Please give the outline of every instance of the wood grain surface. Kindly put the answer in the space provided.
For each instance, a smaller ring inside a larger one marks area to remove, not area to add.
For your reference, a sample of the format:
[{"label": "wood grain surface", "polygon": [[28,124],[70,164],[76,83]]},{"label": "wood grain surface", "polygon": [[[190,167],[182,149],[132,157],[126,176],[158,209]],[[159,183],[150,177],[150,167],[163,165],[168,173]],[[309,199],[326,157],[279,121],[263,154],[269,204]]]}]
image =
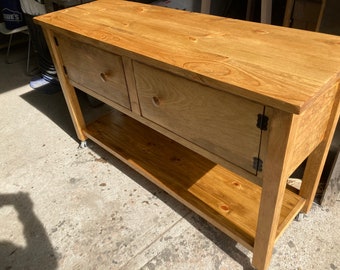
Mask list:
[{"label": "wood grain surface", "polygon": [[[86,135],[105,149],[130,166],[216,226],[234,239],[240,242],[251,250],[254,244],[261,194],[261,187],[230,171],[221,166],[216,164],[137,121],[115,110],[89,125],[84,131]],[[305,199],[286,189],[282,194],[283,204],[278,219],[278,226],[276,232],[277,238],[302,207]]]},{"label": "wood grain surface", "polygon": [[[264,109],[263,105],[201,85],[172,74],[135,62],[134,65],[136,84],[142,116],[212,153],[254,174],[257,174],[257,169],[253,167],[253,158],[258,157],[259,153],[261,134],[261,130],[256,127],[257,119],[257,115],[262,113]],[[154,103],[156,98],[157,104]]]},{"label": "wood grain surface", "polygon": [[288,112],[299,113],[306,109],[319,96],[340,78],[340,37],[317,33],[214,16],[124,1],[96,1],[34,18],[38,23],[69,35],[78,35],[86,42],[90,42],[111,51],[116,49],[119,54],[148,63],[179,74],[184,74],[201,83],[239,95]]}]

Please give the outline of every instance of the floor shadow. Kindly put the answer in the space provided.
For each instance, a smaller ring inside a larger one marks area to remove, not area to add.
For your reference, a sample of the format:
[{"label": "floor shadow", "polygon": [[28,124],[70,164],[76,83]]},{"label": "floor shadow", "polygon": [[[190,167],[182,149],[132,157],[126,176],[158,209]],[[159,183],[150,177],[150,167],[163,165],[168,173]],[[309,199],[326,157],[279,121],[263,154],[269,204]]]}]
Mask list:
[{"label": "floor shadow", "polygon": [[[37,90],[33,90],[21,95],[23,99],[49,118],[77,142],[79,142],[71,119],[69,111],[67,107],[65,99],[62,91],[50,94]],[[89,97],[83,92],[77,90],[77,94],[82,111],[86,122],[91,122],[104,112],[110,110],[107,105],[97,106],[97,104],[93,105],[94,101],[89,101]]]},{"label": "floor shadow", "polygon": [[143,188],[154,195],[169,206],[173,210],[177,213],[192,225],[206,237],[210,240],[221,250],[236,262],[243,267],[243,270],[254,270],[254,269],[248,256],[237,247],[237,242],[232,239],[212,225],[183,205],[170,195],[158,187],[140,174],[118,159],[114,157],[104,149],[89,140],[88,147],[102,158],[97,162],[108,162],[130,178]]},{"label": "floor shadow", "polygon": [[[26,71],[27,49],[26,44],[19,44],[11,47],[9,58],[10,63],[6,63],[6,48],[0,50],[0,94],[5,92],[10,91],[28,84],[30,81],[31,76],[28,75]],[[30,71],[36,68],[35,59],[35,55],[31,52],[30,67]]]},{"label": "floor shadow", "polygon": [[56,269],[58,265],[56,255],[50,242],[46,232],[42,224],[33,211],[33,203],[28,194],[20,192],[19,193],[9,194],[0,194],[0,208],[6,206],[13,206],[17,213],[19,219],[23,226],[23,230],[26,243],[26,247],[17,246],[9,241],[0,241],[0,268],[8,270],[21,269],[47,269],[51,270]]},{"label": "floor shadow", "polygon": [[243,267],[243,270],[256,270],[252,265],[250,260],[248,256],[237,247],[238,243],[234,240],[226,235],[215,227],[199,216],[195,214],[191,215],[183,217],[188,221],[199,231],[206,237],[211,241],[221,250],[241,266]]},{"label": "floor shadow", "polygon": [[[127,165],[114,157],[109,153],[92,142],[88,140],[88,147],[101,157],[100,162],[107,161],[132,179],[143,188],[156,196],[189,222],[228,255],[242,266],[244,270],[248,270],[253,269],[249,259],[244,253],[237,248],[237,243],[213,226],[203,220],[186,208],[176,200],[138,173],[133,170]],[[74,129],[62,92],[60,92],[50,95],[45,94],[38,91],[32,91],[21,95],[22,98],[47,116],[75,140],[78,141]],[[104,106],[94,108],[90,105],[86,95],[79,90],[78,97],[86,122],[91,122],[91,118],[95,119],[105,111],[111,109]],[[210,168],[200,168],[193,178],[192,181],[195,181],[201,176],[196,174],[201,174]]]},{"label": "floor shadow", "polygon": [[[229,256],[243,267],[244,270],[248,270],[253,269],[249,259],[246,254],[239,250],[236,242],[207,222],[200,218],[169,195],[138,173],[133,170],[127,165],[114,157],[103,149],[92,142],[88,140],[88,147],[101,157],[100,162],[107,161],[132,179],[143,188],[147,190],[164,202],[181,216],[189,222],[214,243]],[[74,129],[62,92],[59,92],[51,95],[47,95],[38,91],[32,91],[22,95],[21,97],[48,117],[73,138],[78,142]],[[86,95],[82,92],[78,92],[78,98],[86,121],[90,122],[91,118],[96,119],[103,111],[111,109],[101,106],[95,109],[90,105]]]},{"label": "floor shadow", "polygon": [[68,134],[75,140],[77,140],[76,134],[74,129],[70,115],[62,92],[60,91],[56,93],[50,94],[46,94],[42,92],[35,90],[30,91],[20,96],[27,102],[49,118],[63,130]]},{"label": "floor shadow", "polygon": [[[95,144],[89,141],[88,146],[102,158],[99,162],[107,161],[134,180],[138,184],[156,196],[194,226],[228,255],[242,266],[244,270],[248,270],[252,269],[250,261],[248,257],[236,247],[237,243],[233,240],[199,217],[186,208],[176,200],[145,178],[101,148]],[[50,95],[34,90],[20,96],[23,99],[48,117],[75,140],[78,142],[76,135],[68,110],[62,91]],[[80,90],[77,94],[82,111],[87,122],[91,122],[92,119],[96,119],[98,115],[102,115],[104,110],[111,110],[104,105],[95,108],[89,104],[88,97]],[[205,171],[202,167],[200,171]]]}]

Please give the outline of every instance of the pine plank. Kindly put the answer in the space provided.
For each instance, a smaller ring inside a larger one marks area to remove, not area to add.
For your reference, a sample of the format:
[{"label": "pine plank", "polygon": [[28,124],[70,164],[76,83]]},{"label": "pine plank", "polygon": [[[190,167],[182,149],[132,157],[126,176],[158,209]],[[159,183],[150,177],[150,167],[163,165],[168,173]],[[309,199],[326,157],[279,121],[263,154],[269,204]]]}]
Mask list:
[{"label": "pine plank", "polygon": [[340,37],[288,28],[242,21],[203,14],[193,13],[125,1],[97,1],[37,17],[35,19],[40,25],[47,25],[53,30],[81,38],[104,49],[117,51],[117,53],[143,62],[160,66],[164,69],[180,74],[186,74],[194,80],[250,99],[291,113],[300,113],[310,106],[314,99],[324,92],[339,79],[340,47]]},{"label": "pine plank", "polygon": [[55,39],[58,40],[58,47],[62,56],[64,68],[67,72],[69,80],[74,81],[83,86],[92,89],[96,89],[97,93],[111,100],[128,109],[130,109],[130,101],[124,74],[122,58],[118,55],[107,52],[80,42],[76,40],[67,38],[63,36],[55,36]]},{"label": "pine plank", "polygon": [[[258,156],[261,134],[261,130],[256,128],[257,116],[263,112],[263,105],[193,82],[192,81],[137,62],[133,62],[134,72],[140,107],[142,116],[184,138],[202,148],[256,175],[257,171],[253,166],[253,158]],[[158,100],[158,104],[154,104],[154,98]]]},{"label": "pine plank", "polygon": [[[87,136],[166,191],[230,236],[252,250],[254,244],[261,193],[261,187],[254,184],[221,166],[214,163],[133,119],[117,111],[113,112],[88,125],[84,132]],[[281,234],[286,226],[303,207],[304,199],[286,189],[277,235]]]}]

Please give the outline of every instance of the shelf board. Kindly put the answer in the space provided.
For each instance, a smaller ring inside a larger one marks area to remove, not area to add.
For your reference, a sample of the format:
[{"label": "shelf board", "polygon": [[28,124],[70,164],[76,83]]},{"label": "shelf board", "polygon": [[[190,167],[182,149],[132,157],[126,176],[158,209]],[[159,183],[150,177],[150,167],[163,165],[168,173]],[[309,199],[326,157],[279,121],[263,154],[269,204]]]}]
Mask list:
[{"label": "shelf board", "polygon": [[[147,178],[180,201],[195,212],[200,215],[225,233],[251,250],[254,245],[261,192],[261,187],[211,161],[131,118],[115,110],[113,112],[88,125],[84,131],[85,135]],[[286,189],[277,235],[278,237],[299,212],[304,204],[304,198]]]}]

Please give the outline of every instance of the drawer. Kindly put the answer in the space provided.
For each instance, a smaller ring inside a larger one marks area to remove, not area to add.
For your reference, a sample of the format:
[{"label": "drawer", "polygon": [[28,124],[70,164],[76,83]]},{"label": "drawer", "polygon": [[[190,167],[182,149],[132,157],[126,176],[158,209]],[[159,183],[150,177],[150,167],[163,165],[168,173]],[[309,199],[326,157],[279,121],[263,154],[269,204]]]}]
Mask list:
[{"label": "drawer", "polygon": [[112,101],[126,108],[130,109],[130,104],[128,92],[125,79],[123,66],[121,57],[117,55],[107,52],[87,44],[62,36],[56,36],[56,38],[63,62],[66,74],[70,80],[77,84],[80,88],[86,92],[86,88],[98,94],[103,97]]},{"label": "drawer", "polygon": [[259,104],[200,84],[170,73],[145,65],[138,62],[134,62],[134,70],[136,85],[142,116],[147,119],[161,126],[208,151],[252,173],[256,174],[257,170],[253,167],[254,159],[258,157],[261,137],[261,130],[256,127],[257,123],[257,115],[263,113],[264,106]]}]

